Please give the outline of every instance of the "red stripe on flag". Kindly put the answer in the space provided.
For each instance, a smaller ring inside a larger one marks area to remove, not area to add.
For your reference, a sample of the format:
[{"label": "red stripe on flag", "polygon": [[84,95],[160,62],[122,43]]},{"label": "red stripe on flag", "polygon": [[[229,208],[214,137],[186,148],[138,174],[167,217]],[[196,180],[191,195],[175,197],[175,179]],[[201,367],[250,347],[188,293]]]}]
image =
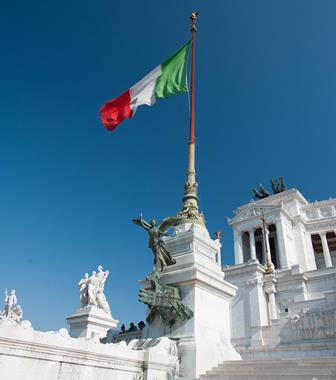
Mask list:
[{"label": "red stripe on flag", "polygon": [[131,118],[133,113],[130,107],[130,91],[128,90],[117,98],[113,99],[109,101],[101,107],[100,112],[102,122],[106,129],[112,131],[126,118]]}]

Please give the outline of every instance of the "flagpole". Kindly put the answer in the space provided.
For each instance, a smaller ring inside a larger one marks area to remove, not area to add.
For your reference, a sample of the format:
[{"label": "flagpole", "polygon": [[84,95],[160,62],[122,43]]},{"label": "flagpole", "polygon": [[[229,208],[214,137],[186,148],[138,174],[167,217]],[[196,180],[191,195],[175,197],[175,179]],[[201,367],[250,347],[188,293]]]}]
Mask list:
[{"label": "flagpole", "polygon": [[193,12],[190,17],[191,22],[191,26],[190,30],[192,35],[191,52],[191,76],[190,99],[190,120],[189,131],[188,154],[188,158],[187,179],[184,188],[183,207],[181,211],[179,211],[178,216],[200,224],[205,225],[204,215],[199,211],[198,204],[197,187],[195,165],[195,120],[194,116],[195,102],[195,37],[197,29],[196,27],[197,17],[199,12]]},{"label": "flagpole", "polygon": [[191,91],[190,100],[190,119],[189,142],[189,161],[188,170],[195,170],[195,151],[194,147],[195,143],[195,137],[194,114],[194,100],[195,78],[195,34],[197,30],[196,27],[197,15],[194,11],[190,18],[192,23],[191,24],[192,43],[191,46],[191,86],[190,93]]}]

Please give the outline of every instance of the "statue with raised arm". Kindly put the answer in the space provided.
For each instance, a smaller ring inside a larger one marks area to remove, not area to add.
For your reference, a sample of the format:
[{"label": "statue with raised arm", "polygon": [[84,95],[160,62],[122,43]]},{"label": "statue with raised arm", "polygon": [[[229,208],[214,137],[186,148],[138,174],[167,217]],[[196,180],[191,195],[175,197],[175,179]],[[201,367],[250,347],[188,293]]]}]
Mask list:
[{"label": "statue with raised arm", "polygon": [[154,220],[150,221],[149,223],[142,218],[141,214],[139,219],[133,219],[133,223],[143,228],[148,232],[149,236],[149,241],[148,246],[152,249],[154,256],[154,271],[162,272],[164,267],[175,264],[175,259],[171,255],[167,248],[163,239],[164,236],[166,236],[169,229],[185,222],[185,220],[181,218],[177,218],[173,217],[165,218],[159,226],[157,226],[157,222]]},{"label": "statue with raised arm", "polygon": [[105,282],[109,274],[109,272],[107,269],[104,273],[103,268],[100,264],[98,267],[98,271],[96,275],[98,279],[97,290],[96,299],[97,305],[98,307],[103,309],[106,313],[110,313],[110,308],[105,296],[104,291]]}]

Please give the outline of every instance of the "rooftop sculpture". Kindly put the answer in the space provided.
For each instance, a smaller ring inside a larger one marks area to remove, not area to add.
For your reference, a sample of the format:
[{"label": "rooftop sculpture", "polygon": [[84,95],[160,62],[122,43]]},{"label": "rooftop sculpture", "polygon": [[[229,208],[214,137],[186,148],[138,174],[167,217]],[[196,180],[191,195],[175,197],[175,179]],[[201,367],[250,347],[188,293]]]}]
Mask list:
[{"label": "rooftop sculpture", "polygon": [[0,319],[1,319],[5,318],[13,321],[19,323],[21,319],[23,314],[21,306],[17,304],[17,298],[16,293],[14,289],[8,294],[7,290],[6,288],[5,299],[5,304],[4,308],[0,313]]},{"label": "rooftop sculpture", "polygon": [[[287,188],[284,182],[283,177],[279,177],[276,181],[276,179],[271,179],[271,185],[273,192],[273,194],[277,194],[283,192],[287,190]],[[269,196],[270,196],[270,192],[265,189],[262,184],[259,184],[259,189],[253,189],[253,194],[254,192],[255,199],[263,199]]]}]

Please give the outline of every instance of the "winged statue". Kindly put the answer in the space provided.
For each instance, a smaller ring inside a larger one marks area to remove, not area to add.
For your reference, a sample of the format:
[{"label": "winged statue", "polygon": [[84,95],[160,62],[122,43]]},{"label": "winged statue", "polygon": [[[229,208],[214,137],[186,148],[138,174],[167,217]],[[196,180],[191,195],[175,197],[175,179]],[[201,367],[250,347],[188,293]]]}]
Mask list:
[{"label": "winged statue", "polygon": [[276,179],[271,179],[271,183],[273,192],[273,194],[277,194],[283,192],[287,190],[287,188],[284,182],[283,177],[279,177],[276,181]]},{"label": "winged statue", "polygon": [[175,264],[175,260],[169,252],[163,239],[164,236],[167,236],[169,229],[179,225],[186,222],[186,220],[182,218],[170,217],[164,219],[158,227],[156,220],[152,220],[149,222],[143,219],[142,215],[139,216],[141,218],[133,219],[133,223],[145,229],[148,233],[149,237],[149,241],[148,246],[152,249],[154,256],[154,272],[162,272],[164,267]]},{"label": "winged statue", "polygon": [[268,197],[270,194],[263,186],[262,184],[259,184],[259,190],[255,189],[253,189],[253,193],[254,193],[256,199],[262,199]]}]

